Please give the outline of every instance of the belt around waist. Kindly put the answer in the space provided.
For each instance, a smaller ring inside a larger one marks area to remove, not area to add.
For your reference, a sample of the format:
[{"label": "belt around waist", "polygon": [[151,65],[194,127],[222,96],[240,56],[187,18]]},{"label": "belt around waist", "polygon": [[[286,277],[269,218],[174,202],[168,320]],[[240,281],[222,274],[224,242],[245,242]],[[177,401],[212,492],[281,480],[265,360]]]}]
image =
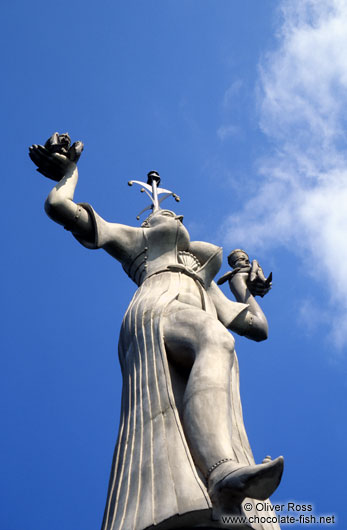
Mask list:
[{"label": "belt around waist", "polygon": [[161,269],[147,276],[142,283],[142,284],[148,279],[154,276],[167,272],[179,272],[184,274],[199,282],[199,284],[203,287],[205,287],[202,278],[197,274],[193,271],[187,270],[184,266],[179,264],[174,264],[176,265],[170,265],[165,268],[166,269]]}]

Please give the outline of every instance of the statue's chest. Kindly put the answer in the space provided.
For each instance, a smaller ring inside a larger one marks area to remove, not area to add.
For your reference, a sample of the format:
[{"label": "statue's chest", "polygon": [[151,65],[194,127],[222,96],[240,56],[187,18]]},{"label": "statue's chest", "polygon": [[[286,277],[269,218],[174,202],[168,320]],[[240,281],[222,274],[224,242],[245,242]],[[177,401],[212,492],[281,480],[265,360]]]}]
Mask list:
[{"label": "statue's chest", "polygon": [[188,249],[190,240],[188,232],[182,224],[178,221],[173,222],[171,221],[161,225],[144,231],[145,246],[147,247],[147,259],[149,263],[158,261],[176,263],[177,261],[177,255],[179,251]]},{"label": "statue's chest", "polygon": [[139,285],[148,277],[160,271],[167,270],[169,266],[179,264],[178,255],[180,251],[187,251],[190,241],[188,232],[182,224],[178,221],[169,220],[170,222],[161,223],[159,226],[147,229],[143,229],[143,238],[141,243],[134,253],[130,260],[123,266],[129,276]]}]

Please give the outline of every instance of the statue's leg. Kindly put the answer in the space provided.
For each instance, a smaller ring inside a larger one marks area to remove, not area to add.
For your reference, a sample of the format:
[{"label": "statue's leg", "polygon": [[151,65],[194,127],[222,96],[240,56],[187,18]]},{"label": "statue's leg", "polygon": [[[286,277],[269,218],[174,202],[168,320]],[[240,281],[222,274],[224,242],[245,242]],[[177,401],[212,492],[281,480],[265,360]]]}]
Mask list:
[{"label": "statue's leg", "polygon": [[234,339],[222,324],[213,316],[197,308],[176,301],[164,318],[164,336],[165,344],[170,361],[185,370],[190,367],[190,371],[183,398],[182,420],[185,433],[194,461],[204,476],[208,478],[208,488],[213,504],[225,505],[232,496],[237,503],[246,497],[265,499],[278,487],[283,468],[283,460],[280,458],[262,465],[244,466],[233,460],[230,385],[230,376],[234,354]]},{"label": "statue's leg", "polygon": [[183,398],[183,411],[182,418],[184,430],[195,462],[205,477],[209,469],[220,459],[229,458],[233,455],[231,435],[230,377],[234,353],[234,338],[218,320],[204,311],[176,301],[169,314],[164,317],[164,330],[165,344],[171,362],[175,362],[177,369],[181,366],[183,371],[190,367],[190,372]]}]

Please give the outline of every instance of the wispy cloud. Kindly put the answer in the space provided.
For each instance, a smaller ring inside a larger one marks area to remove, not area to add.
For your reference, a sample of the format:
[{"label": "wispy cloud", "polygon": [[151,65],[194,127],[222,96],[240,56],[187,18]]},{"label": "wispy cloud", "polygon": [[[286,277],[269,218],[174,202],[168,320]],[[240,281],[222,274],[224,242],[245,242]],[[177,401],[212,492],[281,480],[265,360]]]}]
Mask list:
[{"label": "wispy cloud", "polygon": [[[238,104],[240,92],[243,86],[241,79],[237,79],[227,88],[224,94],[223,103],[223,108],[229,111]],[[229,123],[223,124],[217,129],[217,136],[222,142],[228,138],[233,136],[240,135],[241,131],[239,127],[233,123]]]},{"label": "wispy cloud", "polygon": [[218,128],[217,133],[218,136],[220,140],[224,141],[227,137],[233,136],[239,133],[240,131],[238,127],[234,125],[230,124],[228,125],[223,125]]},{"label": "wispy cloud", "polygon": [[259,163],[258,188],[256,194],[248,200],[242,211],[227,220],[229,243],[237,241],[253,248],[266,247],[281,244],[298,249],[301,255],[315,263],[314,272],[328,287],[335,317],[332,332],[336,344],[342,346],[347,344],[347,141],[346,132],[347,98],[347,0],[303,0],[299,1],[285,0],[280,3],[281,22],[276,49],[267,54],[260,64],[258,96],[260,127],[273,146],[273,153]]},{"label": "wispy cloud", "polygon": [[232,83],[227,89],[225,92],[223,100],[223,106],[226,108],[230,107],[234,102],[235,99],[237,99],[239,93],[242,88],[243,84],[244,83],[240,80],[242,79],[238,79]]}]

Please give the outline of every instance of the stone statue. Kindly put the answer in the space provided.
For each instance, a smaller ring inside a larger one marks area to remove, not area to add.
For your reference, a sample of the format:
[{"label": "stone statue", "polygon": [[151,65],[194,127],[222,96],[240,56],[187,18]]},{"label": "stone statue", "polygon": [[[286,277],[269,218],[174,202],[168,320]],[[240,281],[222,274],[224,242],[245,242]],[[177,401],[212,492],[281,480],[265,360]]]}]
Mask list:
[{"label": "stone statue", "polygon": [[[219,280],[228,282],[237,302],[230,301],[213,280],[221,267],[222,249],[210,243],[190,241],[189,233],[182,223],[182,217],[160,207],[163,198],[175,194],[159,187],[160,177],[157,172],[149,172],[147,183],[138,182],[151,200],[151,212],[140,228],[104,221],[89,204],[76,204],[73,199],[78,178],[77,161],[83,150],[81,141],[71,145],[69,135],[56,133],[43,145],[32,145],[29,151],[30,157],[43,175],[58,182],[47,197],[45,209],[49,217],[69,230],[80,243],[91,249],[102,248],[121,263],[126,273],[139,286],[124,316],[119,341],[119,356],[123,378],[121,421],[112,466],[102,530],[187,529],[198,528],[227,528],[222,519],[225,515],[243,515],[242,504],[246,498],[255,506],[254,499],[266,500],[279,485],[283,469],[283,457],[272,460],[269,456],[260,465],[255,465],[243,423],[239,392],[238,364],[231,331],[256,341],[266,340],[268,331],[267,321],[254,296],[264,296],[271,287],[271,277],[266,279],[257,261],[250,262],[246,253],[239,248],[229,255],[229,263],[233,269]],[[280,528],[273,524],[250,525],[245,523],[237,528]]]}]

